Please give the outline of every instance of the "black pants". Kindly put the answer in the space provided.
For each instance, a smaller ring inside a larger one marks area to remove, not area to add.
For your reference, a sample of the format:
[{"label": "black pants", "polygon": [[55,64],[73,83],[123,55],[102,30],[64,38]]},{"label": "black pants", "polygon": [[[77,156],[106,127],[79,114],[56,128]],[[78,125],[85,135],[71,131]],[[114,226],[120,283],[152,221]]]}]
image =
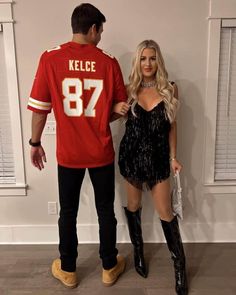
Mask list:
[{"label": "black pants", "polygon": [[[64,271],[75,271],[76,267],[76,259],[78,255],[77,248],[78,243],[76,226],[80,195],[80,191],[85,173],[85,168],[80,169],[68,168],[58,165],[59,200],[60,202],[60,215],[58,223],[59,227],[59,249],[62,266],[61,266]],[[104,269],[109,269],[115,266],[117,262],[116,257],[118,252],[116,248],[116,228],[117,222],[115,217],[114,208],[114,163],[106,166],[94,168],[88,168],[91,181],[93,186],[95,197],[95,203],[98,217],[100,245],[99,252],[102,263]]]}]

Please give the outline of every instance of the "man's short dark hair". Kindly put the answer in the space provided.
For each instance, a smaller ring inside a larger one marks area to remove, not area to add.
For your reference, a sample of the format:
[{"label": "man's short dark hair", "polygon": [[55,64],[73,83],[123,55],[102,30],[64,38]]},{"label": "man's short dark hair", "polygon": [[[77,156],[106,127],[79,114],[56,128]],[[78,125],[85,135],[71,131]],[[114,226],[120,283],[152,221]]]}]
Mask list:
[{"label": "man's short dark hair", "polygon": [[90,28],[95,23],[97,32],[98,32],[102,24],[106,22],[106,18],[105,17],[96,7],[89,3],[82,3],[74,9],[71,19],[71,23],[73,34],[78,33],[87,34]]}]

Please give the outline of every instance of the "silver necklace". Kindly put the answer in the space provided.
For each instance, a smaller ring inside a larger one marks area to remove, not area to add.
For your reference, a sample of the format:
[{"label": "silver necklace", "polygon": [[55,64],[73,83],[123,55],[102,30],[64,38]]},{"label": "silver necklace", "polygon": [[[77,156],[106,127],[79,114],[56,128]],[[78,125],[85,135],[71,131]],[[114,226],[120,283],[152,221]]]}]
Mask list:
[{"label": "silver necklace", "polygon": [[148,88],[156,86],[156,80],[152,80],[154,81],[147,81],[149,82],[142,81],[141,83],[141,87],[144,88]]}]

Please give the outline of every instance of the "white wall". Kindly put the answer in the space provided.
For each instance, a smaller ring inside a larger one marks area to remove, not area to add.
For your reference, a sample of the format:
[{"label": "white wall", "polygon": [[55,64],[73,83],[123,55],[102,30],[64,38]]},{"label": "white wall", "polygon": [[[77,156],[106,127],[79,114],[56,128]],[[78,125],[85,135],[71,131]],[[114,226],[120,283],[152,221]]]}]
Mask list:
[{"label": "white wall", "polygon": [[[234,229],[236,225],[235,211],[236,201],[233,195],[221,195],[205,194],[202,175],[204,163],[204,107],[205,101],[208,30],[209,0],[148,0],[144,1],[130,0],[109,1],[98,0],[90,2],[101,10],[107,18],[101,43],[98,45],[118,58],[126,81],[130,70],[131,58],[137,44],[147,38],[152,38],[160,44],[171,80],[175,80],[179,88],[179,92],[182,105],[178,117],[178,156],[184,166],[182,177],[184,192],[185,218],[181,225],[184,241],[236,241],[236,233]],[[22,121],[26,173],[27,183],[29,187],[27,196],[23,197],[18,196],[0,197],[0,243],[50,243],[57,242],[57,216],[47,214],[47,203],[58,199],[55,151],[55,135],[45,135],[42,140],[47,154],[48,161],[44,170],[39,172],[30,165],[28,140],[30,136],[30,126],[31,112],[26,110],[28,97],[30,92],[39,57],[44,50],[71,40],[70,18],[73,8],[81,2],[73,0],[68,1],[46,0],[16,0],[13,6],[13,14],[15,22],[15,36]],[[79,235],[80,242],[96,242],[98,237],[97,232],[97,219],[94,205],[93,194],[89,179],[86,177],[82,188],[80,210],[78,221]],[[151,200],[148,194],[144,194],[143,211],[143,221],[144,237],[146,241],[162,241],[163,237],[158,218],[153,210]],[[116,213],[118,221],[118,241],[127,241],[128,239],[122,207],[125,203],[125,192],[122,186],[122,181],[117,168],[116,173]],[[125,126],[116,121],[112,126],[116,151]]]}]

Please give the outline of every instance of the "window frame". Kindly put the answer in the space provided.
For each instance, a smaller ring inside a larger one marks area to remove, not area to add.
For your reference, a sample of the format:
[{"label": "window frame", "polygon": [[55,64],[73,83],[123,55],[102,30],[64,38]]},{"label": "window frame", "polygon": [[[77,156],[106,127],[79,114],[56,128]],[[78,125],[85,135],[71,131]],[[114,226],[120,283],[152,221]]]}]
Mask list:
[{"label": "window frame", "polygon": [[0,23],[2,26],[3,39],[5,51],[8,54],[5,54],[6,69],[7,79],[7,84],[11,125],[12,139],[14,158],[16,184],[0,184],[0,196],[7,196],[26,195],[26,186],[24,165],[23,148],[22,131],[21,124],[20,109],[18,87],[17,75],[16,60],[15,52],[14,31],[13,25],[14,21],[12,17],[12,6],[13,0],[4,1],[0,0]]},{"label": "window frame", "polygon": [[219,64],[220,50],[220,42],[221,24],[222,20],[226,21],[232,19],[236,19],[236,5],[234,1],[229,0],[225,0],[223,4],[220,0],[211,0],[210,2],[208,22],[209,20],[208,43],[207,66],[207,79],[205,111],[205,149],[204,174],[204,182],[205,192],[208,193],[231,194],[236,192],[236,182],[228,180],[224,181],[215,181],[214,177],[215,171],[215,158],[216,136],[217,105],[218,85]]}]

